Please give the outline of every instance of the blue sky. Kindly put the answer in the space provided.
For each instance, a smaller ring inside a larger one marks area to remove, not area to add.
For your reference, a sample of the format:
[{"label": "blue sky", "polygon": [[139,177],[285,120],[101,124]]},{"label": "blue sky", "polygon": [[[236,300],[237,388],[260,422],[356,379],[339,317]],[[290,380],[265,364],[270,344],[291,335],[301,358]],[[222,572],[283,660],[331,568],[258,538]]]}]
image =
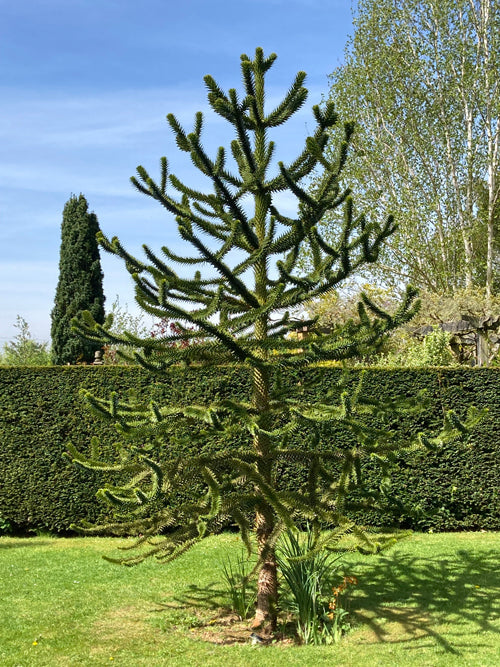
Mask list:
[{"label": "blue sky", "polygon": [[[57,282],[62,208],[71,194],[83,192],[107,236],[118,235],[129,251],[139,254],[142,242],[154,248],[166,244],[176,248],[175,226],[158,204],[135,191],[128,181],[139,163],[156,175],[159,158],[166,154],[172,171],[189,185],[199,185],[198,176],[186,155],[177,150],[164,116],[172,111],[189,130],[196,110],[207,111],[203,143],[208,149],[227,144],[230,139],[223,120],[208,111],[203,76],[209,72],[225,89],[240,86],[239,54],[253,55],[257,45],[279,56],[268,77],[268,97],[270,104],[287,90],[297,70],[307,71],[308,102],[290,125],[280,129],[276,137],[278,159],[293,158],[314,126],[309,108],[328,91],[328,74],[342,62],[346,39],[352,31],[351,0],[185,0],[179,3],[168,0],[29,0],[19,3],[0,0],[0,345],[17,333],[13,325],[18,314],[27,320],[35,338],[49,340],[50,316]],[[117,295],[133,312],[133,297],[128,274],[118,259],[102,253],[105,291],[109,307]]]}]

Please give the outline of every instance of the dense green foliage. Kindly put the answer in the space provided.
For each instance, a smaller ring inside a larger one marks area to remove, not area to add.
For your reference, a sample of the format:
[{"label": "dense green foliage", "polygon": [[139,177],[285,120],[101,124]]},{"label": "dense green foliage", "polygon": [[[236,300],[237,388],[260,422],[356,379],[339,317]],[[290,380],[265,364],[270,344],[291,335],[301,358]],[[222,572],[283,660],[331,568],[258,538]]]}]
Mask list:
[{"label": "dense green foliage", "polygon": [[55,298],[55,304],[51,314],[52,320],[51,334],[52,340],[52,352],[54,364],[72,364],[80,362],[91,363],[94,359],[94,352],[102,347],[99,344],[83,339],[71,329],[71,320],[82,311],[90,311],[97,322],[104,323],[104,296],[102,283],[103,277],[100,262],[100,256],[96,238],[99,227],[96,215],[88,212],[88,204],[82,193],[78,197],[72,196],[64,206],[61,234],[59,277]]},{"label": "dense green foliage", "polygon": [[[434,330],[444,324],[466,320],[472,329],[490,318],[493,320],[500,319],[500,295],[488,299],[484,290],[475,288],[464,290],[456,290],[453,295],[420,291],[421,308],[409,323],[392,334],[376,354],[352,360],[353,364],[370,366],[413,367],[462,365],[471,366],[477,363],[475,358],[476,348],[470,336],[468,345],[458,344],[457,338],[452,334]],[[352,286],[339,292],[332,291],[307,305],[307,315],[318,318],[313,330],[327,330],[344,323],[357,317],[357,306],[363,292],[381,307],[389,311],[395,308],[398,300],[397,290],[367,283]],[[500,365],[499,346],[497,342],[497,329],[487,331],[490,364]],[[423,326],[428,332],[422,339]]]},{"label": "dense green foliage", "polygon": [[[133,390],[140,399],[168,400],[173,406],[197,403],[207,397],[215,401],[229,398],[245,400],[251,392],[249,377],[240,369],[172,369],[158,382],[153,381],[147,372],[137,367],[69,367],[40,369],[18,368],[0,368],[0,468],[3,472],[0,494],[0,515],[25,529],[47,528],[58,532],[66,531],[74,520],[104,521],[110,516],[107,506],[95,502],[95,493],[110,477],[77,469],[62,456],[69,440],[80,449],[85,449],[92,435],[98,434],[111,456],[116,433],[111,425],[94,419],[79,396],[80,388],[106,396],[113,390],[123,397]],[[411,396],[425,388],[431,401],[422,414],[397,414],[387,426],[405,438],[419,431],[433,432],[441,425],[444,412],[453,406],[461,416],[472,403],[490,410],[475,430],[469,445],[454,444],[445,446],[440,454],[416,452],[400,458],[393,472],[393,492],[409,507],[421,507],[422,513],[413,517],[404,509],[396,510],[396,522],[403,527],[440,530],[500,529],[499,487],[500,480],[498,424],[500,420],[500,371],[491,369],[455,369],[383,370],[369,369],[365,375],[365,394],[384,398],[396,395]],[[335,367],[307,371],[290,371],[285,377],[285,387],[297,392],[297,383],[313,375],[315,383],[307,389],[313,396],[321,397],[338,382],[341,371]],[[200,443],[192,439],[193,429],[179,424],[178,444],[162,452],[163,457],[194,454]],[[294,488],[303,480],[304,470],[292,465],[280,469],[280,480],[285,487]],[[346,431],[330,428],[323,438],[326,448],[331,444],[347,446]],[[203,452],[212,455],[223,445],[216,434],[205,438]],[[380,516],[364,513],[359,520],[378,525]],[[355,384],[361,371],[352,370],[350,383]],[[296,435],[297,445],[305,438],[299,431]],[[370,476],[370,460],[362,463]]]}]

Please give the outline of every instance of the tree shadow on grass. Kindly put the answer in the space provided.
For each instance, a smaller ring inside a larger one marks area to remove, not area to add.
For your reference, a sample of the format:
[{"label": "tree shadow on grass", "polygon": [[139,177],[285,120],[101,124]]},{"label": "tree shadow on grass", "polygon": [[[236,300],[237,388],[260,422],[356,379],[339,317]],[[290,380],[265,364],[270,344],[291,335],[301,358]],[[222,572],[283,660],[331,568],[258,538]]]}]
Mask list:
[{"label": "tree shadow on grass", "polygon": [[194,609],[209,611],[218,611],[222,608],[229,609],[230,606],[228,590],[224,587],[223,583],[221,581],[208,583],[206,586],[198,586],[194,584],[189,585],[182,593],[171,597],[170,601],[163,603],[156,603],[159,607],[158,611],[162,609],[175,608],[179,609],[188,607]]},{"label": "tree shadow on grass", "polygon": [[[409,649],[423,647],[422,640],[427,638],[431,644],[450,654],[461,655],[461,649],[479,650],[485,645],[479,636],[482,631],[500,633],[500,626],[494,622],[500,620],[500,553],[493,549],[479,551],[463,549],[456,552],[428,558],[418,557],[396,550],[375,556],[360,556],[345,563],[345,574],[357,575],[358,581],[351,603],[351,609],[360,626],[352,637],[353,641],[365,643],[396,643],[404,645]],[[177,595],[164,605],[160,604],[158,609],[187,608],[214,611],[228,606],[228,593],[221,580],[202,587],[191,585],[181,595]],[[462,626],[468,626],[466,642],[462,638]],[[477,632],[473,647],[470,640],[471,632]]]},{"label": "tree shadow on grass", "polygon": [[[476,648],[481,648],[480,632],[491,632],[500,633],[500,627],[495,623],[500,617],[500,554],[494,549],[477,551],[463,549],[452,554],[429,558],[416,557],[396,550],[386,554],[353,562],[347,566],[350,574],[357,574],[359,582],[352,604],[353,614],[370,630],[368,641],[379,642],[408,643],[409,647],[415,640],[427,637],[448,653],[460,655],[461,626],[467,625],[478,633]],[[454,627],[452,631],[446,630],[446,637],[438,631],[441,626]],[[468,639],[467,648],[472,649]]]}]

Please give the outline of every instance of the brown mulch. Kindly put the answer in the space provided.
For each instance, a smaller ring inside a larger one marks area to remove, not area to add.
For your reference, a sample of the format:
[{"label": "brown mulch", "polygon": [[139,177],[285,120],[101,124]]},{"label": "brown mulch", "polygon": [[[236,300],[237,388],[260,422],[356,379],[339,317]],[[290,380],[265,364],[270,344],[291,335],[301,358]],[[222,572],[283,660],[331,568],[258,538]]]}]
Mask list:
[{"label": "brown mulch", "polygon": [[[190,632],[195,636],[205,641],[218,645],[251,644],[258,644],[267,645],[271,644],[290,645],[296,644],[291,636],[278,633],[272,636],[262,636],[257,633],[253,633],[251,626],[251,620],[247,619],[242,621],[235,613],[220,612],[217,616],[201,626],[192,628]],[[251,636],[257,634],[258,639]]]}]

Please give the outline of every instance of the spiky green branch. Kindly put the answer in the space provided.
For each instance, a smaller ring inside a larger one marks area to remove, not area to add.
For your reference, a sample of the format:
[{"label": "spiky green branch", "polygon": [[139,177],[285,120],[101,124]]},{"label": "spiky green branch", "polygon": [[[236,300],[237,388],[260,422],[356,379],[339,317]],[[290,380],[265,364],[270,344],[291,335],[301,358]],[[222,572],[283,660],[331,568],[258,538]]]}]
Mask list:
[{"label": "spiky green branch", "polygon": [[[360,387],[351,393],[341,390],[318,405],[310,405],[300,388],[289,397],[280,385],[280,374],[288,367],[303,368],[322,360],[342,361],[377,347],[394,329],[409,320],[417,308],[414,291],[409,289],[398,311],[389,315],[365,296],[359,310],[359,322],[306,341],[286,336],[296,328],[289,311],[335,288],[367,263],[375,262],[381,247],[396,227],[391,216],[381,225],[356,214],[350,191],[340,191],[339,184],[354,126],[349,122],[344,127],[344,138],[336,154],[326,151],[337,117],[332,102],[312,109],[317,127],[295,160],[273,169],[274,143],[267,137],[270,130],[288,121],[306,101],[305,74],[300,71],[280,104],[268,114],[265,108],[265,77],[277,56],[267,57],[257,48],[254,60],[241,56],[244,91],[242,98],[232,89],[226,95],[211,76],[205,77],[210,107],[235,128],[230,150],[234,165],[229,167],[223,147],[212,160],[202,145],[203,114],[196,114],[193,132],[187,133],[172,114],[167,117],[179,147],[211,184],[211,192],[193,189],[168,172],[167,158],[162,158],[159,184],[140,166],[132,182],[139,191],[157,201],[174,217],[179,235],[195,253],[184,256],[162,247],[162,257],[145,245],[145,262],[130,255],[116,238],[99,237],[104,248],[122,259],[135,284],[137,302],[146,312],[181,323],[175,333],[152,339],[113,334],[110,321],[100,326],[88,314],[74,324],[79,331],[95,341],[118,343],[140,351],[135,358],[146,368],[161,375],[172,364],[245,364],[252,377],[252,393],[247,402],[225,401],[188,406],[134,405],[114,396],[108,401],[85,395],[95,413],[115,424],[122,439],[115,463],[100,462],[95,441],[90,457],[69,449],[74,461],[85,468],[127,471],[129,483],[103,490],[100,495],[117,507],[134,508],[138,517],[131,522],[85,529],[95,533],[106,531],[142,533],[136,545],[146,550],[121,561],[132,565],[151,555],[165,562],[174,559],[206,535],[232,522],[238,525],[249,551],[252,545],[248,515],[253,512],[258,554],[258,594],[255,624],[275,624],[277,588],[275,546],[281,532],[306,520],[355,532],[367,549],[376,547],[347,517],[352,490],[362,486],[361,461],[375,458],[381,466],[381,488],[367,490],[355,501],[373,508],[383,501],[391,459],[404,447],[431,446],[472,426],[476,414],[463,424],[450,415],[444,432],[433,441],[420,437],[409,443],[395,442],[385,430],[367,425],[365,418],[409,406],[363,400]],[[319,445],[322,426],[334,421],[350,434],[352,448],[338,449],[333,442],[306,452],[293,443],[297,434],[306,432],[312,443]],[[278,471],[281,465],[309,467],[305,487],[286,492],[279,486]],[[334,246],[322,237],[318,224],[324,215],[343,211],[343,230]],[[202,445],[207,433],[217,433],[224,444],[242,432],[247,435],[247,447],[222,447],[217,454],[204,455]],[[181,428],[187,428],[202,453],[180,458],[172,454]],[[196,486],[205,490],[199,500],[175,506],[171,497]],[[287,190],[297,199],[296,216],[281,211],[276,195]],[[311,249],[312,264],[307,275],[299,273],[297,261],[304,245]],[[181,278],[173,267],[177,264],[202,268],[191,278]],[[308,190],[305,178],[314,172],[322,174],[313,193]],[[159,460],[149,451],[167,454]],[[143,443],[153,443],[145,453]]]}]

